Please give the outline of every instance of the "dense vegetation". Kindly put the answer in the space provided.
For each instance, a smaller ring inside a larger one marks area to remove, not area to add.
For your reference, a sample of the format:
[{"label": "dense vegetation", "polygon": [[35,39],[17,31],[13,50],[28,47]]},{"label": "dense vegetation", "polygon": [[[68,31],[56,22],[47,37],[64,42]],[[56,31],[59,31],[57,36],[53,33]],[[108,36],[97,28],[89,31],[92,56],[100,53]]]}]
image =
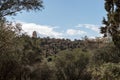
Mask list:
[{"label": "dense vegetation", "polygon": [[[5,16],[8,15],[13,15],[22,10],[38,10],[42,8],[43,8],[42,1],[40,0],[1,0],[0,3],[0,80],[120,80],[120,49],[119,45],[117,45],[120,41],[118,40],[119,34],[119,29],[117,29],[114,25],[113,27],[111,22],[114,22],[109,20],[109,16],[108,18],[109,24],[108,26],[116,29],[118,32],[114,33],[113,30],[111,35],[114,41],[108,41],[110,40],[106,38],[102,38],[90,39],[86,37],[84,39],[80,40],[76,40],[72,41],[68,39],[57,39],[46,37],[48,38],[38,38],[36,33],[34,30],[33,35],[32,37],[31,37],[23,33],[21,33],[21,27],[22,25],[18,23],[13,25],[10,21],[6,21]],[[106,0],[105,7],[108,10],[107,6],[111,8],[113,7],[113,1],[116,6],[115,9],[119,9],[120,1],[118,0]],[[102,33],[106,34],[106,30],[107,26],[101,28]],[[6,4],[10,4],[8,5],[5,7]],[[111,10],[107,12],[109,12],[113,9],[109,9]],[[114,20],[115,23],[117,21],[115,20]],[[118,25],[115,26],[119,27]]]}]

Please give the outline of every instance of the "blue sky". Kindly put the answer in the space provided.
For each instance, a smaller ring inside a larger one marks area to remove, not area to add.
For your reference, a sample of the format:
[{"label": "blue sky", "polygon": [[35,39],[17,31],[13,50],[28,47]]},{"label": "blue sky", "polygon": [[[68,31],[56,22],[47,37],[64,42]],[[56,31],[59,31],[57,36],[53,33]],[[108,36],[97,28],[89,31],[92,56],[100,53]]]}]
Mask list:
[{"label": "blue sky", "polygon": [[102,24],[102,18],[107,15],[106,14],[104,8],[104,0],[43,0],[44,4],[44,9],[41,11],[33,12],[35,11],[27,12],[23,11],[16,16],[11,18],[9,16],[9,19],[13,19],[14,21],[21,22],[22,25],[23,23],[23,30],[27,32],[31,35],[32,33],[32,31],[36,30],[40,36],[46,37],[47,36],[58,38],[80,39],[80,38],[85,36],[86,35],[89,37],[93,37],[100,36],[98,27],[99,28]]}]

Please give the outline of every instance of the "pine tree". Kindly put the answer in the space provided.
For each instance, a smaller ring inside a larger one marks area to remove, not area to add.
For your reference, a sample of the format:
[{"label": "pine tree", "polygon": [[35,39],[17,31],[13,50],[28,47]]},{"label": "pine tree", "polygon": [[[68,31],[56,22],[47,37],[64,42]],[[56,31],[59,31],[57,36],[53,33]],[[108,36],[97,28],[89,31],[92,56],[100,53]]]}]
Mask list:
[{"label": "pine tree", "polygon": [[106,26],[102,27],[101,28],[101,33],[104,34],[104,38],[105,37],[109,35],[111,36],[114,43],[116,47],[120,48],[120,0],[105,0],[105,9],[107,12],[107,19],[105,18],[103,18],[103,24]]},{"label": "pine tree", "polygon": [[16,13],[21,11],[22,10],[28,10],[26,11],[35,10],[41,10],[41,8],[43,8],[42,2],[43,4],[42,0],[0,0],[0,18],[8,15],[15,15]]}]

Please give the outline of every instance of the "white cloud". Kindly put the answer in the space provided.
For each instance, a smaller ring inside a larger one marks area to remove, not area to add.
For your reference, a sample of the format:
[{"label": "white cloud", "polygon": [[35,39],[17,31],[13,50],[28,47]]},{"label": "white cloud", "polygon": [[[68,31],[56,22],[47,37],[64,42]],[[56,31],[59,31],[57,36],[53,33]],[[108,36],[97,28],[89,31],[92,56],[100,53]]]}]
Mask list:
[{"label": "white cloud", "polygon": [[99,33],[100,29],[99,31],[99,25],[89,24],[77,24],[79,25],[75,27],[79,27],[86,28]]},{"label": "white cloud", "polygon": [[71,36],[75,35],[79,35],[88,34],[84,31],[72,29],[69,29],[65,32],[69,35],[73,35]]},{"label": "white cloud", "polygon": [[[33,31],[36,31],[39,37],[45,37],[49,36],[51,38],[68,38],[72,40],[75,39],[79,39],[84,36],[86,35],[91,38],[96,38],[93,36],[102,36],[98,33],[99,31],[98,25],[86,24],[80,24],[76,27],[78,27],[81,29],[74,28],[76,29],[72,28],[74,29],[71,28],[64,31],[60,31],[61,29],[58,30],[58,27],[54,26],[46,25],[37,24],[33,23],[29,23],[20,21],[17,21],[17,22],[22,24],[22,28],[24,32],[25,32],[29,35],[32,36]],[[86,33],[86,29],[90,29],[91,30],[96,32],[91,32],[87,31]]]},{"label": "white cloud", "polygon": [[89,36],[90,39],[95,39],[97,37],[93,36]]},{"label": "white cloud", "polygon": [[63,34],[59,32],[57,32],[53,29],[57,28],[53,26],[54,27],[46,25],[41,25],[33,23],[28,23],[19,21],[19,23],[23,24],[22,25],[22,29],[26,32],[27,32],[27,34],[31,36],[33,32],[34,31],[35,31],[42,36],[47,37],[48,36],[52,38],[62,38],[62,36]]}]

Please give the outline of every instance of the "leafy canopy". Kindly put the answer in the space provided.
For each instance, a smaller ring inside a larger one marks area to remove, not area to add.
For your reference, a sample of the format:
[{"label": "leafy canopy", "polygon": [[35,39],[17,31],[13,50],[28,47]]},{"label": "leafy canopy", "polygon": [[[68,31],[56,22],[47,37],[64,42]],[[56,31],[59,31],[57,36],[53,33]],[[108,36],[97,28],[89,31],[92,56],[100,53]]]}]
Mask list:
[{"label": "leafy canopy", "polygon": [[42,7],[43,9],[43,4],[42,6],[43,1],[41,0],[0,0],[0,17],[3,17],[9,15],[14,15],[18,12],[22,10],[28,10],[26,11],[35,10],[41,10]]}]

